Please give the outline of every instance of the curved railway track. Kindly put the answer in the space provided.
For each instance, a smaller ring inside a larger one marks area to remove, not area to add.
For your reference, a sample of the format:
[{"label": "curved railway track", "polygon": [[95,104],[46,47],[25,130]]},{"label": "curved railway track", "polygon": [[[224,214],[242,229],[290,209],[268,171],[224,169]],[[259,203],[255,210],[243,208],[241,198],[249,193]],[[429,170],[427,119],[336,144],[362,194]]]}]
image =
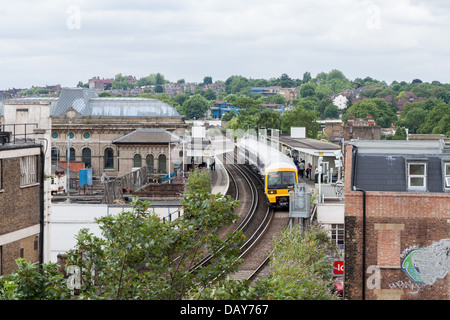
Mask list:
[{"label": "curved railway track", "polygon": [[[273,237],[279,234],[288,224],[289,219],[287,212],[274,212],[274,210],[268,207],[263,184],[258,175],[245,165],[232,163],[226,159],[227,155],[223,154],[222,162],[231,180],[230,186],[227,194],[240,201],[240,205],[235,212],[239,217],[234,224],[223,228],[219,232],[219,236],[224,240],[227,234],[238,230],[242,230],[247,240],[241,248],[242,252],[238,259],[243,259],[244,262],[238,267],[238,271],[228,276],[232,279],[239,280],[253,280],[268,265],[269,257],[273,248]],[[208,256],[197,267],[208,263],[212,256]]]}]

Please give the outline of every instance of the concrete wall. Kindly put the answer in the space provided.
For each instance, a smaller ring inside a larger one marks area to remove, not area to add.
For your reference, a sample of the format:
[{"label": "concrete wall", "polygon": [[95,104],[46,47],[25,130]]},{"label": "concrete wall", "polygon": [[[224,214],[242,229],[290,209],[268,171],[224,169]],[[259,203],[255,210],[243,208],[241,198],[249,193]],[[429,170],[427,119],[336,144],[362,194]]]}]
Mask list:
[{"label": "concrete wall", "polygon": [[[129,210],[130,206],[123,206],[117,205],[115,206],[103,204],[52,204],[52,210],[51,233],[51,262],[57,262],[57,255],[65,252],[71,249],[76,243],[75,235],[83,228],[87,228],[95,235],[101,237],[101,232],[99,225],[95,223],[94,219],[109,215],[117,214],[123,211]],[[161,218],[166,218],[170,213],[174,213],[179,209],[175,206],[171,207],[157,207],[155,206],[150,208]]]}]

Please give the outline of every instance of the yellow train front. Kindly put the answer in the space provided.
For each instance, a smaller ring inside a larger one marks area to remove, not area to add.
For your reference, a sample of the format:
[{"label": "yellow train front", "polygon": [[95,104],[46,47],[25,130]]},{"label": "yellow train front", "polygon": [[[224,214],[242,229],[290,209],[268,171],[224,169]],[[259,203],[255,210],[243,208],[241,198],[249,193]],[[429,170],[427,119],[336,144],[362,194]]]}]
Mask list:
[{"label": "yellow train front", "polygon": [[269,205],[273,207],[289,207],[289,191],[294,190],[295,183],[298,183],[298,177],[297,170],[293,164],[291,165],[288,164],[283,166],[273,166],[267,169],[265,173],[265,190],[267,197]]}]

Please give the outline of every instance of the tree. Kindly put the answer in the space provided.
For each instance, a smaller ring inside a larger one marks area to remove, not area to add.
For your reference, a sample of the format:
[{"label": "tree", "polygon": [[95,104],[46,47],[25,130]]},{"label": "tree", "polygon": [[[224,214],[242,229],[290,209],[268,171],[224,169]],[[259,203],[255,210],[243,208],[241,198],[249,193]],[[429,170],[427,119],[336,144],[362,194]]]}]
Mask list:
[{"label": "tree", "polygon": [[196,118],[196,119],[204,117],[207,110],[208,110],[209,102],[201,95],[197,94],[195,95],[194,95],[184,102],[181,109],[188,119],[192,119]]},{"label": "tree", "polygon": [[205,76],[203,80],[203,84],[211,84],[213,83],[212,78],[211,76]]},{"label": "tree", "polygon": [[304,231],[298,225],[291,229],[286,229],[274,241],[275,246],[270,260],[271,268],[268,275],[261,280],[257,281],[255,288],[255,293],[256,299],[291,300],[336,300],[337,296],[332,293],[333,287],[333,282],[330,275],[333,268],[333,258],[338,258],[338,249],[336,245],[331,242],[325,230],[318,225],[313,225]]},{"label": "tree", "polygon": [[319,128],[319,124],[316,122],[318,113],[319,112],[311,110],[306,110],[300,106],[299,106],[292,110],[285,111],[281,118],[281,127],[282,131],[286,133],[290,133],[291,127],[306,127],[306,136],[310,138],[316,138],[318,133]]},{"label": "tree", "polygon": [[134,86],[132,84],[129,80],[129,76],[122,76],[122,74],[120,73],[116,75],[114,80],[112,83],[112,89],[121,89],[125,90],[130,88]]},{"label": "tree", "polygon": [[[182,203],[184,214],[175,221],[164,221],[150,210],[150,202],[133,198],[131,210],[122,212],[116,215],[110,215],[95,219],[102,233],[101,237],[94,236],[88,229],[83,229],[77,234],[75,247],[65,254],[66,264],[80,271],[81,283],[77,297],[81,299],[118,299],[123,300],[134,299],[184,299],[203,286],[216,283],[224,279],[227,273],[235,271],[239,262],[237,258],[244,239],[241,231],[226,235],[226,239],[220,239],[217,231],[222,227],[230,224],[238,217],[233,213],[239,202],[221,194],[211,194],[211,180],[209,172],[196,170],[189,174]],[[69,290],[66,279],[57,270],[56,264],[48,264],[41,268],[18,260],[19,271],[0,279],[0,298],[35,299],[69,299]],[[213,257],[205,267],[198,264],[210,253]]]},{"label": "tree", "polygon": [[339,299],[337,295],[333,293],[333,281],[331,275],[333,267],[333,259],[340,257],[337,246],[331,242],[325,230],[317,225],[313,225],[304,230],[297,225],[291,229],[286,229],[278,236],[274,238],[274,249],[270,259],[270,266],[269,273],[251,285],[249,281],[234,281],[230,280],[202,291],[196,298],[205,299],[250,300],[335,300]]},{"label": "tree", "polygon": [[356,102],[352,106],[347,109],[342,121],[346,122],[351,114],[356,118],[360,118],[365,119],[369,115],[371,115],[375,121],[382,127],[385,128],[390,127],[392,123],[396,123],[397,117],[392,107],[387,104],[384,99],[376,98],[371,99],[367,99]]},{"label": "tree", "polygon": [[315,95],[316,93],[316,85],[312,83],[306,83],[301,86],[299,92],[301,97],[304,98],[310,97]]}]

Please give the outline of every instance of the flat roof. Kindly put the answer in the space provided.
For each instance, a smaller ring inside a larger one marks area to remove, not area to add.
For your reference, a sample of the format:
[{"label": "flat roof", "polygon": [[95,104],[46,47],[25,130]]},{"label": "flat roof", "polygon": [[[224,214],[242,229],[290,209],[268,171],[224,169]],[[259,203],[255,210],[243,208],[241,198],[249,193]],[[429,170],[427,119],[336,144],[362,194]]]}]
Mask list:
[{"label": "flat roof", "polygon": [[340,147],[338,145],[328,142],[320,140],[309,138],[293,138],[289,135],[279,135],[279,141],[291,147],[296,148],[304,149],[321,150],[340,150]]},{"label": "flat roof", "polygon": [[430,140],[426,141],[422,140],[409,141],[403,140],[356,140],[348,143],[355,146],[358,148],[358,153],[386,154],[441,154],[440,141],[438,140]]}]

